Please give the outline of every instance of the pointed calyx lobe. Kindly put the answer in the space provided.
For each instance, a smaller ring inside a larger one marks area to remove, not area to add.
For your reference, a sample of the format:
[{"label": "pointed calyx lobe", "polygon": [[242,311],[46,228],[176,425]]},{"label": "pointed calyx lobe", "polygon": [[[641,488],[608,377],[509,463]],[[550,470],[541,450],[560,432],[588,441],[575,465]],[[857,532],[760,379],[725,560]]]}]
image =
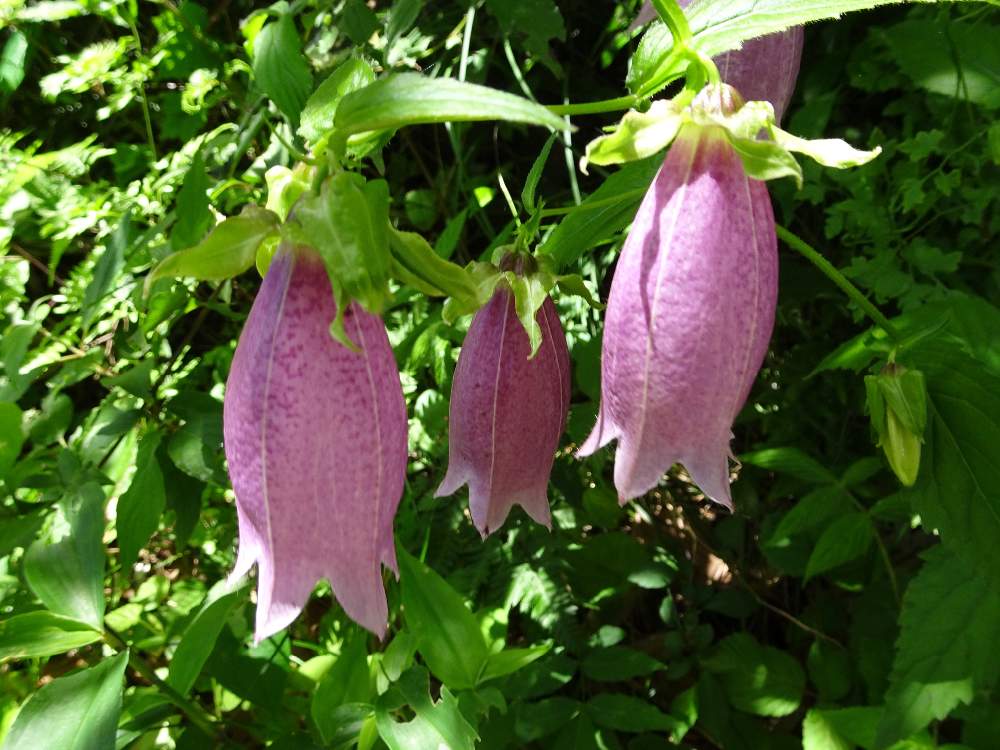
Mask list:
[{"label": "pointed calyx lobe", "polygon": [[771,205],[765,184],[749,178],[720,128],[685,124],[640,207],[618,261],[607,308],[602,354],[602,399],[597,425],[579,453],[587,456],[612,440],[619,440],[614,471],[616,487],[623,502],[651,490],[673,463],[681,462],[708,497],[731,508],[727,461],[732,423],[746,399],[766,352],[773,324],[777,291],[777,246]]},{"label": "pointed calyx lobe", "polygon": [[391,523],[403,488],[407,450],[406,412],[395,360],[381,319],[352,303],[343,315],[346,332],[361,351],[354,352],[332,339],[328,328],[336,313],[329,277],[319,257],[310,250],[282,245],[272,261],[238,343],[227,385],[224,406],[225,448],[239,515],[239,553],[232,579],[245,575],[255,563],[258,569],[257,641],[285,628],[300,612],[319,578],[327,578],[346,614],[379,636],[385,632],[388,613],[380,565],[396,569]]},{"label": "pointed calyx lobe", "polygon": [[477,528],[484,536],[501,527],[513,505],[520,504],[534,520],[547,526],[551,523],[546,490],[555,455],[567,416],[570,392],[569,355],[562,328],[553,302],[547,297],[535,316],[544,338],[538,351],[532,359],[529,338],[518,319],[514,296],[502,282],[489,302],[475,315],[463,345],[453,380],[449,421],[449,462],[447,474],[437,492],[437,497],[452,494],[465,484],[469,485],[471,515]]}]

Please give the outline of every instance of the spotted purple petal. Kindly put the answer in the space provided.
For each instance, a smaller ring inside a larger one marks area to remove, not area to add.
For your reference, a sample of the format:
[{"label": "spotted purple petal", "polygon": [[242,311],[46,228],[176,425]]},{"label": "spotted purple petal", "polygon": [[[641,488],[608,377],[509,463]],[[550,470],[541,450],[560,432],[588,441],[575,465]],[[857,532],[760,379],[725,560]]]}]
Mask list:
[{"label": "spotted purple petal", "polygon": [[534,358],[529,359],[530,341],[516,314],[514,296],[503,286],[474,317],[461,351],[453,381],[450,409],[448,471],[436,495],[450,495],[465,484],[469,484],[471,514],[475,525],[484,537],[501,527],[513,505],[520,504],[535,521],[548,526],[550,522],[547,488],[555,454],[567,417],[570,391],[569,356],[564,334],[553,302],[547,297],[536,315],[544,339]]},{"label": "spotted purple petal", "polygon": [[613,477],[622,502],[653,489],[672,464],[681,462],[708,497],[731,508],[727,465],[732,422],[745,401],[765,355],[773,324],[777,291],[777,245],[770,199],[764,183],[749,178],[720,128],[683,127],[639,209],[620,256],[608,301],[602,352],[602,397],[597,425],[579,452],[587,456],[612,440],[619,440]]},{"label": "spotted purple petal", "polygon": [[396,570],[392,523],[403,486],[407,453],[406,411],[397,368],[382,320],[351,303],[345,314],[345,329],[361,352],[353,352],[331,338],[328,327],[336,311],[326,270],[311,250],[281,248],[273,259],[240,338],[228,378],[224,406],[224,441],[239,517],[239,552],[232,579],[244,576],[255,563],[258,570],[256,639],[263,639],[287,626],[300,612],[319,578],[327,578],[346,614],[381,637],[386,627],[387,607],[380,565]]}]

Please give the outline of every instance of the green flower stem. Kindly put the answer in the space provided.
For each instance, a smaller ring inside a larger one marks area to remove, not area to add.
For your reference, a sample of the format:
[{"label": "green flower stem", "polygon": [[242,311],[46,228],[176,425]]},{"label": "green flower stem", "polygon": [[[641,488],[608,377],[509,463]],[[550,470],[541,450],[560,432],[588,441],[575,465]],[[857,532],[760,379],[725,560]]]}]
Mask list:
[{"label": "green flower stem", "polygon": [[105,625],[104,632],[105,641],[114,648],[129,651],[129,664],[133,669],[137,673],[160,690],[167,699],[172,703],[203,733],[210,738],[217,738],[219,731],[219,725],[209,713],[201,706],[183,695],[155,674],[154,670],[139,656],[132,650],[120,635]]},{"label": "green flower stem", "polygon": [[555,114],[563,116],[571,116],[612,112],[636,108],[644,99],[631,95],[616,98],[585,103],[545,105],[548,109]]},{"label": "green flower stem", "polygon": [[579,208],[581,210],[588,210],[595,209],[634,199],[640,199],[647,193],[647,188],[642,188],[624,192],[608,198],[594,201],[589,201],[582,203],[578,206],[559,207],[548,209],[542,209],[541,214],[543,218],[568,214]]},{"label": "green flower stem", "polygon": [[652,4],[660,18],[667,26],[677,46],[688,46],[693,36],[686,17],[676,0],[652,0]]},{"label": "green flower stem", "polygon": [[816,250],[799,237],[781,225],[776,225],[777,236],[791,248],[805,257],[812,263],[864,311],[866,315],[884,331],[894,343],[900,343],[901,335],[895,327],[864,295],[859,289],[855,286],[838,270]]}]

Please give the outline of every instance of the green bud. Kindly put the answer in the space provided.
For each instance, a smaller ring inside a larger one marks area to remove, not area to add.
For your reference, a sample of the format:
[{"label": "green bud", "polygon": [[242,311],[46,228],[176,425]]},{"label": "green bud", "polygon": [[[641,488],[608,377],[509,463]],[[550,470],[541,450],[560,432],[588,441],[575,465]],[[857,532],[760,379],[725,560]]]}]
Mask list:
[{"label": "green bud", "polygon": [[876,441],[883,449],[892,470],[905,486],[912,486],[918,477],[922,437],[926,426],[927,410],[925,382],[921,372],[890,363],[877,375],[865,377],[868,408]]}]

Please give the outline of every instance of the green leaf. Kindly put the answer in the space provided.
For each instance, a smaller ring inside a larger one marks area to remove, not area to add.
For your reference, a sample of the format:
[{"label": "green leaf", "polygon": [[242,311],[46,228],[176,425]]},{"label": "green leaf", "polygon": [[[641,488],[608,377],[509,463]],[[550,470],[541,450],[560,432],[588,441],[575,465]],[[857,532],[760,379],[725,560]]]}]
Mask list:
[{"label": "green leaf", "polygon": [[821,525],[836,515],[850,511],[854,508],[849,494],[839,486],[828,485],[816,489],[802,497],[783,517],[766,541],[768,546],[779,544],[793,535]]},{"label": "green leaf", "polygon": [[572,208],[539,248],[538,253],[550,256],[556,269],[570,265],[593,247],[614,237],[631,223],[641,202],[662,162],[659,158],[651,158],[645,161],[630,163],[610,176],[578,206]]},{"label": "green leaf", "polygon": [[867,514],[860,512],[852,512],[838,518],[823,531],[808,561],[805,576],[806,581],[813,577],[857,558],[866,553],[874,538],[875,531]]},{"label": "green leaf", "polygon": [[538,155],[535,159],[527,177],[521,195],[522,204],[529,213],[533,213],[536,207],[535,200],[535,193],[553,144],[560,134],[553,132],[546,141]]},{"label": "green leaf", "polygon": [[798,448],[790,447],[776,447],[740,454],[740,461],[755,466],[772,471],[793,476],[804,481],[817,484],[827,484],[836,482],[836,476],[820,463]]},{"label": "green leaf", "polygon": [[267,237],[277,234],[278,218],[273,212],[253,206],[247,206],[241,215],[227,218],[213,228],[199,244],[169,255],[148,274],[145,285],[147,295],[153,282],[162,277],[191,277],[203,280],[221,281],[242,273],[253,265],[258,247]]},{"label": "green leaf", "polygon": [[794,712],[800,705],[805,685],[805,676],[798,662],[790,654],[768,646],[761,646],[750,634],[737,633],[720,640],[710,658],[702,662],[706,668],[718,675],[723,688],[732,705],[739,710],[765,717],[782,717]]},{"label": "green leaf", "polygon": [[763,181],[791,177],[795,180],[797,187],[801,188],[803,180],[801,167],[788,149],[771,141],[763,140],[729,138],[729,142],[740,158],[745,172],[752,178]]},{"label": "green leaf", "polygon": [[6,42],[0,55],[0,93],[8,95],[14,92],[20,85],[23,80],[28,46],[27,38],[23,32],[13,29]]},{"label": "green leaf", "polygon": [[45,522],[47,508],[38,508],[27,512],[16,515],[0,514],[0,558],[6,557],[16,547],[25,547],[34,539],[37,532]]},{"label": "green leaf", "polygon": [[[429,676],[426,670],[420,667],[414,667],[406,673],[383,694],[377,700],[375,706],[376,723],[381,738],[391,750],[419,750],[444,747],[450,750],[472,750],[478,737],[476,731],[467,721],[459,709],[457,701],[447,687],[442,685],[440,692],[440,700],[435,703],[429,693]],[[392,713],[406,705],[416,716],[409,722],[396,722]]]},{"label": "green leaf", "polygon": [[82,307],[83,326],[87,328],[97,312],[97,305],[108,293],[124,267],[125,251],[129,244],[130,232],[130,213],[126,212],[121,218],[94,267],[93,276],[85,289]]},{"label": "green leaf", "polygon": [[481,683],[499,677],[508,675],[525,667],[547,653],[551,648],[551,643],[544,643],[532,647],[507,649],[500,652],[490,654],[479,681]]},{"label": "green leaf", "polygon": [[295,127],[312,88],[312,77],[307,61],[301,50],[301,45],[293,18],[290,14],[282,14],[279,19],[268,24],[258,33],[253,42],[253,72],[258,85]]},{"label": "green leaf", "polygon": [[408,629],[417,638],[417,648],[435,677],[453,689],[469,689],[479,682],[489,656],[487,645],[475,617],[466,607],[463,598],[436,573],[403,550],[399,550],[400,580],[404,618]]},{"label": "green leaf", "polygon": [[453,298],[464,308],[468,307],[475,308],[479,298],[476,283],[469,273],[461,267],[442,258],[420,234],[399,231],[390,226],[389,231],[390,251],[395,262],[394,273],[403,272],[417,284],[425,294],[447,295]]},{"label": "green leaf", "polygon": [[803,139],[782,130],[773,125],[769,130],[777,145],[792,152],[801,153],[811,158],[822,165],[835,168],[846,168],[864,165],[877,157],[881,152],[881,147],[877,146],[873,149],[866,151],[855,148],[841,139]]},{"label": "green leaf", "polygon": [[919,86],[934,93],[969,101],[993,109],[1000,108],[1000,49],[996,42],[1000,35],[1000,27],[981,21],[974,23],[939,18],[907,20],[884,31],[892,54],[902,71]]},{"label": "green leaf", "polygon": [[55,514],[49,518],[46,532],[27,549],[24,559],[24,574],[28,584],[45,606],[55,613],[79,620],[100,630],[104,611],[104,550],[102,540],[104,529],[104,492],[98,484],[90,482],[83,485],[74,493],[59,503]]},{"label": "green leaf", "polygon": [[13,466],[19,455],[25,439],[22,427],[22,411],[15,403],[0,401],[0,479],[3,479]]},{"label": "green leaf", "polygon": [[336,709],[346,704],[359,703],[368,703],[372,697],[372,686],[367,658],[366,635],[356,632],[353,637],[345,642],[339,655],[333,665],[316,688],[311,704],[311,714],[323,740],[329,744],[340,729]]},{"label": "green leaf", "polygon": [[524,276],[518,276],[512,272],[505,272],[504,275],[514,296],[515,302],[515,311],[522,326],[528,335],[530,346],[529,358],[534,357],[542,343],[542,331],[537,318],[538,313],[555,281],[551,274],[541,273],[535,273]]},{"label": "green leaf", "polygon": [[89,644],[101,639],[102,633],[86,623],[70,618],[57,615],[45,610],[40,610],[13,616],[0,622],[0,660],[44,657],[60,653]]},{"label": "green leaf", "polygon": [[944,542],[974,566],[981,566],[992,575],[1000,575],[1000,545],[995,543],[1000,536],[1000,378],[951,342],[926,342],[909,354],[915,364],[919,362],[925,377],[929,401],[929,418],[919,476],[911,496],[925,527],[938,529]]},{"label": "green leaf", "polygon": [[524,98],[488,87],[447,78],[434,78],[414,73],[400,73],[383,78],[364,88],[349,94],[342,99],[336,113],[335,123],[338,130],[345,135],[368,131],[392,129],[415,124],[466,121],[501,120],[545,126],[561,132],[565,127],[563,120],[542,106]]},{"label": "green leaf", "polygon": [[810,709],[803,720],[802,735],[803,750],[854,750],[854,745],[842,737],[831,724],[828,720],[824,711],[817,709]]},{"label": "green leaf", "polygon": [[199,609],[187,626],[170,662],[170,668],[165,682],[184,696],[190,691],[213,650],[224,625],[239,600],[239,592],[229,592],[225,582],[218,582],[208,593]]},{"label": "green leaf", "polygon": [[361,45],[366,43],[379,26],[377,17],[367,6],[363,0],[347,0],[342,11],[340,21],[345,32],[354,44]]},{"label": "green leaf", "polygon": [[586,713],[596,725],[623,732],[670,732],[678,728],[680,722],[651,704],[639,698],[629,695],[613,693],[600,693],[586,703]]},{"label": "green leaf", "polygon": [[95,666],[51,681],[31,696],[21,709],[4,742],[4,750],[37,750],[41,748],[58,748],[62,750],[109,750],[115,747],[116,729],[121,708],[124,671],[128,660],[128,652],[122,652],[114,656],[103,660]]},{"label": "green leaf", "polygon": [[201,240],[213,223],[213,216],[209,206],[208,191],[210,187],[202,150],[200,148],[194,155],[177,196],[176,207],[177,220],[171,230],[171,245],[176,251],[194,246]]},{"label": "green leaf", "polygon": [[581,670],[588,678],[600,681],[618,682],[648,675],[667,668],[665,664],[643,652],[623,646],[611,646],[589,652],[581,662]]},{"label": "green leaf", "polygon": [[996,577],[990,578],[968,565],[940,544],[924,554],[924,565],[906,589],[900,618],[901,631],[896,645],[896,655],[885,701],[887,706],[878,727],[877,748],[885,748],[915,733],[935,719],[942,719],[961,703],[969,704],[978,692],[987,693],[996,686],[1000,672],[1000,655],[995,646],[996,635],[1000,630],[1000,583]]},{"label": "green leaf", "polygon": [[341,99],[350,92],[360,89],[372,83],[375,79],[371,66],[360,58],[352,57],[336,68],[320,85],[307,101],[302,111],[299,134],[311,143],[315,143],[334,128],[335,115]]},{"label": "green leaf", "polygon": [[586,164],[609,165],[641,160],[659,153],[673,141],[684,122],[688,119],[679,104],[673,100],[662,99],[655,101],[646,112],[631,110],[626,113],[612,131],[589,142],[586,147],[585,154],[581,161],[581,170],[586,172]]},{"label": "green leaf", "polygon": [[166,503],[166,494],[164,480],[157,455],[157,450],[161,441],[161,434],[155,430],[143,436],[139,443],[136,460],[136,472],[129,487],[117,502],[116,525],[120,551],[120,563],[125,570],[129,570],[137,558],[139,551],[148,541],[157,528]]}]

